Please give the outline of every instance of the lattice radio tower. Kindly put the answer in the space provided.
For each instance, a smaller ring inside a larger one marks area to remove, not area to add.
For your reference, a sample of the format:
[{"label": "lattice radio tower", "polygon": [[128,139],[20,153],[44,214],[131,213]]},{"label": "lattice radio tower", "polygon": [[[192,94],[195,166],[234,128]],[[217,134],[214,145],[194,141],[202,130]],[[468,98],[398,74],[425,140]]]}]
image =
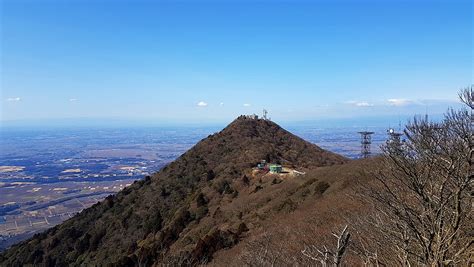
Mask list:
[{"label": "lattice radio tower", "polygon": [[362,132],[358,132],[361,136],[361,158],[368,158],[371,154],[370,147],[372,142],[371,141],[371,135],[375,133],[374,132],[366,131],[360,131]]},{"label": "lattice radio tower", "polygon": [[401,136],[403,136],[403,133],[395,131],[395,129],[391,128],[389,128],[387,132],[389,136],[389,143],[393,144],[395,146],[400,146],[401,144]]}]

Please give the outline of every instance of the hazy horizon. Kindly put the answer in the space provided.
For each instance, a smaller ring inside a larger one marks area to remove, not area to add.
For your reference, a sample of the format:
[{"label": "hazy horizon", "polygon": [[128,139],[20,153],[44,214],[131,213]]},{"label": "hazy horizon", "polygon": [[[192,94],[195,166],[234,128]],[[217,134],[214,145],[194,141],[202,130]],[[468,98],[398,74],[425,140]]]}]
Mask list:
[{"label": "hazy horizon", "polygon": [[2,122],[52,120],[71,118],[138,120],[156,120],[166,122],[200,123],[227,122],[241,114],[261,113],[262,108],[267,108],[275,121],[303,121],[317,119],[331,120],[380,116],[411,116],[415,114],[439,114],[457,103],[457,90],[472,83],[472,6],[470,1],[319,1],[271,2],[229,1],[225,2],[203,1],[134,1],[132,5],[126,1],[52,1],[1,1],[2,42],[0,118]]},{"label": "hazy horizon", "polygon": [[[238,117],[227,120],[210,120],[198,122],[197,121],[175,120],[149,119],[104,118],[69,118],[47,119],[22,120],[0,121],[0,129],[21,128],[25,129],[50,128],[126,128],[167,127],[214,127],[223,128]],[[310,127],[328,128],[351,127],[397,127],[406,123],[416,117],[423,117],[427,115],[432,120],[437,121],[442,118],[443,114],[424,114],[402,115],[340,118],[321,118],[294,120],[281,120],[277,118],[274,121],[284,127]]]}]

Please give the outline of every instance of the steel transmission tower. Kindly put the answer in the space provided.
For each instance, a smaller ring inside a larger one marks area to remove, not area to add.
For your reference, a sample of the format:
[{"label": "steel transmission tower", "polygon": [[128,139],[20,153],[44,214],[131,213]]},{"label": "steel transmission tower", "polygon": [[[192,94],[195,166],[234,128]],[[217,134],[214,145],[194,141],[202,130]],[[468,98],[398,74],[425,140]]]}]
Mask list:
[{"label": "steel transmission tower", "polygon": [[370,147],[372,142],[371,141],[371,137],[374,132],[366,131],[360,131],[362,132],[358,132],[361,136],[361,157],[364,158],[368,158],[371,154]]}]

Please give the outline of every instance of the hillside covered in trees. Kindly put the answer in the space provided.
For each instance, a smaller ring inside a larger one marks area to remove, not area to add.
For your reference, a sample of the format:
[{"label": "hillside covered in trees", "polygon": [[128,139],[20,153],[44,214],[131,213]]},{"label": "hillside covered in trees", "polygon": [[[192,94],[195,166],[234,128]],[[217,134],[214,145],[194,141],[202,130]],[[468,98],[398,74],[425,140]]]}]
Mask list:
[{"label": "hillside covered in trees", "polygon": [[[474,94],[471,86],[460,93],[460,98],[469,108],[458,110],[449,110],[441,122],[433,122],[426,118],[416,118],[407,125],[404,131],[404,140],[391,140],[382,147],[384,154],[369,159],[351,160],[324,150],[293,135],[271,121],[241,116],[220,132],[206,138],[176,160],[151,177],[146,177],[120,192],[95,205],[62,224],[17,245],[0,255],[0,266],[19,266],[30,264],[41,266],[193,266],[205,264],[216,266],[315,266],[456,266],[472,264],[473,248],[472,199],[474,144],[472,137]],[[281,173],[271,173],[265,168],[256,168],[263,160],[272,164],[280,164],[283,168]]]},{"label": "hillside covered in trees", "polygon": [[[220,132],[208,137],[156,174],[136,182],[131,186],[84,211],[68,221],[11,248],[1,256],[0,262],[9,265],[22,265],[28,263],[48,265],[79,265],[84,264],[147,265],[184,259],[191,263],[201,263],[210,261],[216,251],[234,246],[253,228],[257,228],[270,214],[293,210],[300,200],[261,192],[268,187],[278,188],[301,183],[305,180],[297,177],[284,179],[277,175],[254,174],[253,169],[261,160],[304,171],[319,167],[344,164],[348,159],[322,149],[295,136],[268,120],[254,119],[241,116]],[[323,192],[329,185],[321,182],[311,193]],[[258,205],[265,210],[260,213]]]}]

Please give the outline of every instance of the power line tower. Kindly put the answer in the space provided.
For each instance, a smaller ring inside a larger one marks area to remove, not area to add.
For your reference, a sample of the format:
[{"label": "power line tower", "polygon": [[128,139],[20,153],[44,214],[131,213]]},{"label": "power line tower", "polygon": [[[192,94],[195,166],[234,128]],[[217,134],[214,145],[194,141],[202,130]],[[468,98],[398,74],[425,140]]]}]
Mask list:
[{"label": "power line tower", "polygon": [[361,136],[361,157],[363,158],[367,158],[371,155],[370,146],[372,142],[371,141],[371,137],[374,132],[366,131],[360,131],[362,132],[358,132]]}]

